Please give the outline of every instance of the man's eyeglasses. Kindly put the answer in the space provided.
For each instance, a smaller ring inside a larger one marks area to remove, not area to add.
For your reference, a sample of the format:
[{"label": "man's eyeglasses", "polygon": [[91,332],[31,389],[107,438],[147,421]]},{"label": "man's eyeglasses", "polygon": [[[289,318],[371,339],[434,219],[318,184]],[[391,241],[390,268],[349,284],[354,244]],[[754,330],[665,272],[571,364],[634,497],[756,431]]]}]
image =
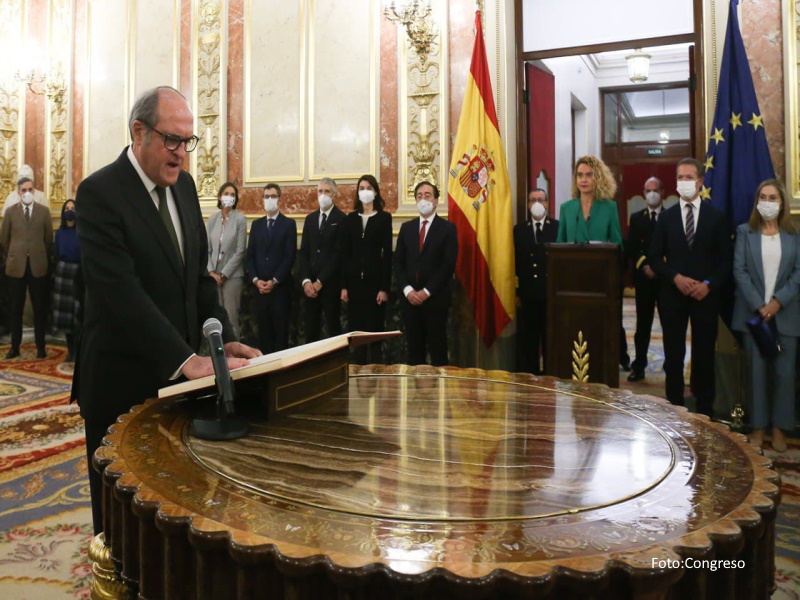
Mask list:
[{"label": "man's eyeglasses", "polygon": [[165,148],[170,151],[174,151],[178,149],[182,143],[185,145],[186,152],[191,152],[196,149],[199,139],[195,134],[185,139],[173,134],[166,134],[158,130],[147,122],[142,121],[142,123],[163,138]]}]

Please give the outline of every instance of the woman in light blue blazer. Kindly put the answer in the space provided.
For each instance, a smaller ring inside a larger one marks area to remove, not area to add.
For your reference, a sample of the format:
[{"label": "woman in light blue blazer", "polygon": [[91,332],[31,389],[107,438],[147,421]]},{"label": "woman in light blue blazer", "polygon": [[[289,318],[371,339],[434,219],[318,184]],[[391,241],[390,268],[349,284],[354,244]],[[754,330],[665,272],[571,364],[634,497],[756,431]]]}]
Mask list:
[{"label": "woman in light blue blazer", "polygon": [[243,261],[246,249],[247,237],[247,220],[245,215],[236,209],[238,202],[238,189],[232,182],[226,182],[219,188],[217,205],[220,210],[209,218],[207,231],[209,252],[208,261],[208,271],[217,283],[220,303],[226,310],[237,337],[240,336],[239,316],[244,277],[244,266]]},{"label": "woman in light blue blazer", "polygon": [[[749,222],[739,226],[737,230],[734,261],[734,276],[737,285],[732,324],[734,330],[743,332],[745,354],[750,377],[751,421],[754,430],[750,437],[752,442],[761,447],[765,428],[772,425],[772,447],[779,452],[786,451],[786,441],[783,431],[793,431],[795,419],[795,367],[797,340],[800,334],[800,237],[793,226],[784,188],[778,180],[770,179],[761,183],[756,193],[756,201]],[[764,359],[745,323],[758,314],[765,322],[774,319],[783,350],[774,359]]]}]

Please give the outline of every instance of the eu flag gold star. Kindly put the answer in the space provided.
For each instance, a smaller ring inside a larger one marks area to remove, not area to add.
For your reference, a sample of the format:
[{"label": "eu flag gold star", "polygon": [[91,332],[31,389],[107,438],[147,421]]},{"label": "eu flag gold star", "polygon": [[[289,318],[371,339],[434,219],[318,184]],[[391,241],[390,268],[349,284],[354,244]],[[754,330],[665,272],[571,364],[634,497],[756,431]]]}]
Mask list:
[{"label": "eu flag gold star", "polygon": [[713,155],[709,155],[704,165],[706,171],[707,171],[714,168],[713,161],[714,158]]},{"label": "eu flag gold star", "polygon": [[711,137],[711,139],[715,140],[718,144],[725,141],[722,134],[722,130],[715,128],[714,133]]},{"label": "eu flag gold star", "polygon": [[762,116],[760,115],[756,115],[754,112],[753,115],[752,119],[748,121],[748,125],[749,124],[753,125],[755,131],[756,130],[757,130],[760,125],[763,129],[763,125]]},{"label": "eu flag gold star", "polygon": [[741,113],[737,114],[732,112],[732,116],[729,122],[732,126],[732,127],[735,132],[736,127],[742,125],[741,118]]},{"label": "eu flag gold star", "polygon": [[711,187],[707,187],[703,185],[698,195],[703,199],[711,200]]}]

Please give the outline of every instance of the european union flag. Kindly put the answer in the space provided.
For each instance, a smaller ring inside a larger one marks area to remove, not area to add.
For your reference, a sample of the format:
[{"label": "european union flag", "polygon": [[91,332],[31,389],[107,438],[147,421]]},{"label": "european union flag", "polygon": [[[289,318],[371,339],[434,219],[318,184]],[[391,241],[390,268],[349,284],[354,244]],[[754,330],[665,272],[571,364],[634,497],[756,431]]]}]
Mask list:
[{"label": "european union flag", "polygon": [[746,53],[739,26],[736,8],[739,0],[731,0],[717,96],[716,109],[705,163],[706,173],[701,196],[711,201],[712,205],[726,214],[732,234],[738,225],[749,220],[753,205],[755,190],[761,181],[775,176]]}]

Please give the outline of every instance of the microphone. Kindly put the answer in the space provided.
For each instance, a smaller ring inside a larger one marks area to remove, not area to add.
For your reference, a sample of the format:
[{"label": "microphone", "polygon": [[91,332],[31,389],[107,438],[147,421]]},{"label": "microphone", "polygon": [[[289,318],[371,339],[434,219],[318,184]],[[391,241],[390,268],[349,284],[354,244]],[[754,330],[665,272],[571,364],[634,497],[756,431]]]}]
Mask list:
[{"label": "microphone", "polygon": [[217,318],[209,318],[204,323],[202,329],[202,333],[209,343],[211,357],[214,370],[219,401],[221,402],[224,416],[231,416],[234,412],[234,390],[230,373],[224,351],[224,345],[222,339],[222,324]]},{"label": "microphone", "polygon": [[203,323],[203,335],[208,341],[208,345],[211,350],[211,362],[214,366],[214,376],[217,382],[217,394],[216,411],[210,411],[208,406],[199,407],[199,413],[192,420],[188,433],[203,440],[233,440],[247,434],[247,420],[233,415],[234,407],[233,382],[225,355],[225,349],[222,342],[222,323],[217,319],[212,318]]}]

